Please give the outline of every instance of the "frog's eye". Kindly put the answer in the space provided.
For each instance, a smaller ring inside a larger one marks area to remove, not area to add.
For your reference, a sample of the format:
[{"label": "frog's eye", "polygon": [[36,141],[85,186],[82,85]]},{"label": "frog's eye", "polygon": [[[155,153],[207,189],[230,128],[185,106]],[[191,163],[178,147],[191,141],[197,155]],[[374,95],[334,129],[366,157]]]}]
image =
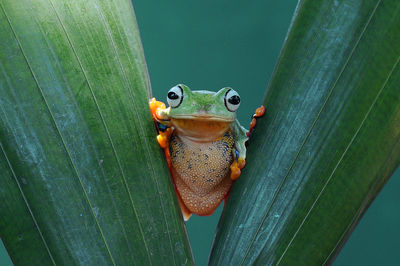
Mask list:
[{"label": "frog's eye", "polygon": [[224,98],[225,104],[226,107],[229,111],[234,112],[239,108],[240,104],[240,98],[239,94],[235,91],[231,89],[229,89],[226,93]]},{"label": "frog's eye", "polygon": [[170,89],[167,95],[167,99],[168,103],[171,108],[175,108],[179,106],[182,102],[183,98],[183,90],[181,86],[179,85],[176,86]]}]

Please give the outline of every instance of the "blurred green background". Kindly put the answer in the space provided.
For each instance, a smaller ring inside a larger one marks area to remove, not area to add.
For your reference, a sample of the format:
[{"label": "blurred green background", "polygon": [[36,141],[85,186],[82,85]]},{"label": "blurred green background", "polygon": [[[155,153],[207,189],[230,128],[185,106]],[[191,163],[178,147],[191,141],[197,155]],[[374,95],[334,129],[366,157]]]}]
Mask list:
[{"label": "blurred green background", "polygon": [[[235,0],[213,1],[208,0],[198,1],[179,0],[171,1],[145,1],[133,0],[153,89],[153,95],[158,99],[165,101],[165,96],[168,89],[178,83],[183,83],[195,90],[205,89],[214,91],[228,85],[241,94],[242,102],[238,115],[240,122],[248,127],[250,116],[262,101],[269,80],[275,65],[298,0],[274,1],[239,1]],[[399,168],[368,210],[351,236],[333,265],[397,265],[400,260],[400,205],[400,169]],[[193,216],[186,225],[197,266],[206,265],[214,234],[222,207],[221,205],[211,217]],[[12,265],[4,247],[0,242],[0,266]]]}]

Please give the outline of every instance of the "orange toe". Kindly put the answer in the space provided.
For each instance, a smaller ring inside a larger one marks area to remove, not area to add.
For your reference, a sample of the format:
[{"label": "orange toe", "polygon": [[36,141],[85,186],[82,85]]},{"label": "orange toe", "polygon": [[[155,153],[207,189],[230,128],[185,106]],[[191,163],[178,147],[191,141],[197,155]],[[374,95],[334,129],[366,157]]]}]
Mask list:
[{"label": "orange toe", "polygon": [[152,116],[156,119],[160,119],[159,115],[158,117],[158,112],[161,110],[166,109],[166,105],[162,102],[158,101],[154,98],[151,98],[149,101],[149,105]]},{"label": "orange toe", "polygon": [[249,137],[250,137],[251,133],[255,127],[257,122],[256,119],[257,118],[262,117],[265,113],[265,108],[262,104],[259,108],[257,108],[253,116],[252,120],[250,124],[250,128],[248,132],[246,132],[246,136]]},{"label": "orange toe", "polygon": [[156,100],[155,98],[151,98],[149,101],[149,107],[152,114],[154,114],[156,109]]},{"label": "orange toe", "polygon": [[264,115],[265,113],[265,108],[262,104],[260,107],[256,109],[254,116],[256,117],[260,117]]},{"label": "orange toe", "polygon": [[233,180],[235,180],[239,178],[241,174],[241,171],[237,162],[235,161],[234,161],[231,166],[230,169],[231,169],[231,173],[230,178]]},{"label": "orange toe", "polygon": [[250,130],[254,128],[256,124],[256,118],[253,118],[250,124]]},{"label": "orange toe", "polygon": [[243,159],[238,159],[238,165],[239,169],[243,169],[245,167],[246,161]]},{"label": "orange toe", "polygon": [[164,149],[168,147],[168,141],[163,134],[159,134],[158,136],[157,134],[157,140],[160,146],[160,147]]}]

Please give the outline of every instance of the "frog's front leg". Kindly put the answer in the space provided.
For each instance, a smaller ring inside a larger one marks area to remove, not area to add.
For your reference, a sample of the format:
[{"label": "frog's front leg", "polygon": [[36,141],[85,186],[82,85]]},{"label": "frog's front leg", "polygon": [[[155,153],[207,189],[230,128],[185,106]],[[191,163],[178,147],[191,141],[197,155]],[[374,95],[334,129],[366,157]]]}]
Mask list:
[{"label": "frog's front leg", "polygon": [[254,128],[256,124],[256,119],[263,116],[265,112],[265,106],[260,106],[262,107],[257,108],[252,118],[249,131],[248,131],[243,127],[240,124],[237,119],[232,125],[232,129],[234,133],[235,137],[235,144],[236,150],[238,154],[235,154],[235,159],[231,166],[231,176],[230,176],[232,180],[236,180],[241,174],[241,169],[245,167],[246,161],[245,163],[246,155],[246,143],[249,139]]},{"label": "frog's front leg", "polygon": [[230,176],[232,180],[236,180],[241,174],[241,169],[245,166],[246,152],[246,148],[245,144],[248,139],[247,132],[245,128],[241,126],[237,119],[232,125],[232,129],[235,137],[235,146],[236,150],[234,156],[235,159],[230,168],[231,170],[231,176]]},{"label": "frog's front leg", "polygon": [[156,124],[157,130],[158,131],[157,140],[160,146],[164,149],[168,148],[169,144],[169,140],[172,133],[172,128],[171,130],[170,123],[169,114],[170,108],[166,108],[166,105],[162,102],[158,101],[154,98],[153,98],[149,100],[149,105],[152,116]]}]

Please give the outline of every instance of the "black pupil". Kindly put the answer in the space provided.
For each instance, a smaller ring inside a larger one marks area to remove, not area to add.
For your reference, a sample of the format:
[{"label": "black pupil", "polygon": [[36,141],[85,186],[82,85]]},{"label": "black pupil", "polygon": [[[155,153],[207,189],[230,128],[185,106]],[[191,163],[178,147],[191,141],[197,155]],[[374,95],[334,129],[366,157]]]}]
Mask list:
[{"label": "black pupil", "polygon": [[240,102],[240,97],[238,95],[235,95],[231,96],[228,100],[228,102],[234,105],[238,105]]},{"label": "black pupil", "polygon": [[174,92],[172,91],[168,93],[168,98],[174,100],[178,99],[180,97]]}]

